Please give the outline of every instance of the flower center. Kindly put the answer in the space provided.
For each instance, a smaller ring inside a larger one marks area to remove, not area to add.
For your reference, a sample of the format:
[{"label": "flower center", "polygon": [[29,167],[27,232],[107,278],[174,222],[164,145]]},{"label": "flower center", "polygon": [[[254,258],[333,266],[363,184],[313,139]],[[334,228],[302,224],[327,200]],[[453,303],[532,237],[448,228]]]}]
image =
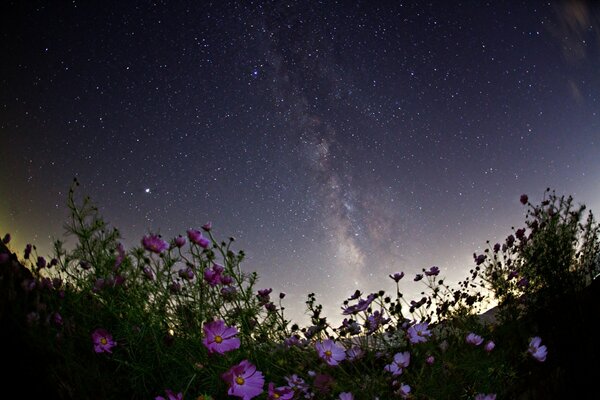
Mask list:
[{"label": "flower center", "polygon": [[418,330],[417,333],[418,336],[423,336],[423,332]]},{"label": "flower center", "polygon": [[218,344],[222,343],[223,340],[222,337],[217,335],[216,337],[215,335],[214,341]]},{"label": "flower center", "polygon": [[330,350],[326,350],[328,351],[325,351],[325,356],[329,358],[330,357],[332,356],[332,352]]},{"label": "flower center", "polygon": [[280,398],[280,395],[276,393],[274,393],[272,397],[275,399],[276,399]]},{"label": "flower center", "polygon": [[106,338],[102,337],[100,340],[100,343],[103,345],[107,345],[108,342]]},{"label": "flower center", "polygon": [[235,380],[238,385],[242,385],[246,382],[245,381],[242,377],[239,376],[235,378],[237,379]]}]

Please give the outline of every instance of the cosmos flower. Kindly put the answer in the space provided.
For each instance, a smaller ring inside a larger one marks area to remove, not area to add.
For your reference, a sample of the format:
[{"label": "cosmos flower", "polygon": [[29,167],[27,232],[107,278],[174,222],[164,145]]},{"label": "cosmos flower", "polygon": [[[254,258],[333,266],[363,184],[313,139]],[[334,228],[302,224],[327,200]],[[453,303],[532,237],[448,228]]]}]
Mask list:
[{"label": "cosmos flower", "polygon": [[471,332],[466,337],[466,341],[469,345],[470,344],[477,346],[479,345],[483,342],[483,338],[482,337]]},{"label": "cosmos flower", "polygon": [[428,365],[432,365],[435,361],[435,360],[434,356],[428,356],[425,361]]},{"label": "cosmos flower", "polygon": [[487,342],[484,347],[485,351],[489,353],[490,352],[495,348],[495,343],[491,340]]},{"label": "cosmos flower", "polygon": [[409,385],[402,383],[401,384],[399,390],[396,392],[403,398],[408,398],[410,394],[411,390],[411,388]]},{"label": "cosmos flower", "polygon": [[431,336],[431,332],[428,329],[428,322],[424,322],[412,326],[408,329],[407,333],[409,338],[410,343],[414,344],[419,343],[427,342],[427,338]]},{"label": "cosmos flower", "polygon": [[288,386],[283,386],[275,388],[274,383],[270,382],[268,386],[268,400],[291,400],[294,395],[294,391]]},{"label": "cosmos flower", "polygon": [[159,254],[168,249],[169,247],[168,243],[160,238],[160,236],[156,235],[148,235],[143,237],[141,242],[144,248],[148,251],[153,252]]},{"label": "cosmos flower", "polygon": [[392,275],[390,275],[388,276],[396,282],[396,283],[404,277],[404,272],[397,272]]},{"label": "cosmos flower", "polygon": [[125,253],[123,245],[120,243],[119,242],[116,249],[117,251],[117,257],[116,257],[113,269],[115,270],[121,265],[125,258]]},{"label": "cosmos flower", "polygon": [[216,264],[215,263],[211,269],[207,268],[204,272],[204,278],[206,282],[210,285],[214,287],[215,286],[222,283],[222,273],[223,269],[220,265]]},{"label": "cosmos flower", "polygon": [[264,378],[262,372],[256,370],[256,367],[247,360],[243,360],[239,364],[234,366],[227,372],[222,375],[222,379],[229,385],[228,394],[231,396],[240,397],[244,400],[249,400],[259,395],[263,392]]},{"label": "cosmos flower", "polygon": [[201,341],[211,354],[212,353],[224,354],[226,352],[236,349],[240,347],[240,340],[234,336],[238,334],[236,327],[228,327],[223,320],[217,320],[204,325],[203,329],[205,338]]},{"label": "cosmos flower", "polygon": [[343,315],[347,315],[367,310],[367,309],[374,300],[376,295],[372,294],[368,294],[367,299],[359,299],[359,301],[357,305],[347,307],[343,312]]},{"label": "cosmos flower", "polygon": [[415,282],[419,281],[423,279],[423,274],[416,274],[416,275],[414,279]]},{"label": "cosmos flower", "polygon": [[353,361],[358,359],[362,357],[364,354],[364,352],[360,347],[354,346],[349,349],[346,352],[347,357],[349,361]]},{"label": "cosmos flower", "polygon": [[541,337],[535,337],[530,340],[528,351],[537,361],[542,362],[546,361],[547,353],[547,348],[545,345],[541,345]]},{"label": "cosmos flower", "polygon": [[181,392],[176,394],[171,390],[170,389],[166,389],[165,392],[167,397],[158,396],[154,398],[156,399],[154,400],[183,400],[183,395]]},{"label": "cosmos flower", "polygon": [[476,395],[474,400],[496,400],[496,394],[483,394],[481,393]]},{"label": "cosmos flower", "polygon": [[187,234],[190,241],[206,249],[209,246],[210,242],[207,238],[204,237],[200,231],[193,229],[189,229],[188,231],[187,229]]},{"label": "cosmos flower", "polygon": [[439,268],[436,266],[432,266],[430,269],[424,272],[426,276],[437,276],[440,272]]},{"label": "cosmos flower", "polygon": [[353,394],[349,392],[341,392],[339,396],[339,400],[354,400]]},{"label": "cosmos flower", "polygon": [[291,376],[285,377],[286,380],[288,384],[288,386],[295,390],[303,391],[307,390],[309,386],[306,383],[303,379],[299,377],[295,374]]},{"label": "cosmos flower", "polygon": [[179,235],[174,239],[175,246],[179,248],[183,247],[186,243],[186,239],[183,236]]},{"label": "cosmos flower", "polygon": [[320,358],[326,361],[329,366],[335,366],[346,358],[346,354],[343,348],[335,343],[332,339],[328,339],[316,343],[315,347]]},{"label": "cosmos flower", "polygon": [[403,368],[407,368],[410,363],[410,353],[408,352],[398,353],[394,354],[394,359],[392,363],[385,366],[384,369],[389,372],[394,376],[398,376],[402,374]]},{"label": "cosmos flower", "polygon": [[92,340],[94,344],[94,352],[99,353],[105,352],[112,353],[111,349],[116,346],[116,342],[114,342],[112,336],[109,332],[101,328],[97,328],[92,334]]}]

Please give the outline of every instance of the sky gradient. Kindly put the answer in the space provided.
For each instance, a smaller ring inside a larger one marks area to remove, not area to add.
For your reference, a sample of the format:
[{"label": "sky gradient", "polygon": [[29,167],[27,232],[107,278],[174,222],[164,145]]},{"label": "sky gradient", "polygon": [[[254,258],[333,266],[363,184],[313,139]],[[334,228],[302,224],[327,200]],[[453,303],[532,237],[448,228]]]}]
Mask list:
[{"label": "sky gradient", "polygon": [[[236,247],[249,255],[242,269],[260,273],[259,286],[285,292],[288,315],[301,320],[307,292],[315,292],[329,317],[339,313],[341,302],[353,292],[394,288],[388,274],[401,270],[410,275],[436,264],[451,281],[461,280],[473,265],[472,255],[523,225],[525,210],[518,197],[525,192],[537,204],[547,186],[597,211],[600,207],[600,8],[590,2],[491,1],[447,2],[310,1],[198,2],[12,2],[2,5],[2,56],[0,80],[0,233],[11,232],[17,251],[30,241],[47,255],[51,237],[62,237],[67,214],[66,195],[74,176],[81,182],[80,195],[90,195],[107,221],[120,229],[129,248],[151,231],[168,239],[211,220],[218,238],[236,237]],[[403,288],[411,295],[424,288],[408,279]]]}]

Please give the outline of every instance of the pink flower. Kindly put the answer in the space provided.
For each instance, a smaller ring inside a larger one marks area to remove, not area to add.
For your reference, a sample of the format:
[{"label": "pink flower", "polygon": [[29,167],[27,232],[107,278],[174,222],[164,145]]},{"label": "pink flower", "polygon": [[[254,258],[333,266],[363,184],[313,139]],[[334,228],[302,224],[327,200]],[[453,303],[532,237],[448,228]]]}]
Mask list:
[{"label": "pink flower", "polygon": [[352,347],[346,351],[347,356],[349,361],[353,361],[360,358],[364,355],[364,352],[360,347],[354,346]]},{"label": "pink flower", "polygon": [[404,272],[400,272],[400,273],[397,272],[392,275],[389,275],[390,278],[393,279],[396,283],[404,277]]},{"label": "pink flower", "polygon": [[427,342],[427,338],[431,336],[431,332],[428,329],[428,324],[429,323],[425,322],[414,325],[409,328],[407,333],[409,338],[410,343],[414,344],[419,343]]},{"label": "pink flower", "polygon": [[384,368],[386,371],[391,372],[393,376],[398,376],[402,374],[404,368],[408,367],[410,360],[410,352],[404,352],[402,353],[398,353],[394,355],[394,361],[390,364],[386,365]]},{"label": "pink flower", "polygon": [[210,243],[210,241],[202,235],[202,232],[192,229],[188,229],[190,230],[187,230],[188,237],[190,241],[204,248],[208,247]]},{"label": "pink flower", "polygon": [[263,392],[264,378],[263,374],[255,369],[257,368],[247,360],[243,360],[239,364],[234,366],[227,372],[222,375],[222,379],[226,381],[229,386],[228,395],[233,396],[240,397],[244,400],[249,400],[259,395]]},{"label": "pink flower", "polygon": [[180,235],[178,235],[174,240],[176,247],[180,248],[184,246],[186,242],[186,239]]},{"label": "pink flower", "polygon": [[435,361],[435,360],[434,356],[429,356],[426,358],[426,362],[428,365],[432,365]]},{"label": "pink flower", "polygon": [[372,294],[368,294],[367,299],[359,299],[359,301],[357,305],[347,307],[343,312],[343,315],[348,315],[359,312],[367,310],[367,309],[374,300],[376,295]]},{"label": "pink flower", "polygon": [[116,346],[116,342],[114,342],[111,334],[104,329],[98,328],[91,334],[94,345],[94,352],[99,353],[105,352],[112,353],[111,349]]},{"label": "pink flower", "polygon": [[469,333],[466,337],[466,341],[469,345],[470,344],[477,346],[479,345],[483,342],[483,338],[480,336],[473,333]]},{"label": "pink flower", "polygon": [[341,392],[339,396],[339,400],[354,400],[353,394],[349,392]]},{"label": "pink flower", "polygon": [[155,400],[183,400],[183,395],[181,392],[176,394],[171,390],[167,389],[166,388],[165,392],[167,396],[168,397],[164,397],[160,396],[155,397]]},{"label": "pink flower", "polygon": [[440,272],[439,268],[436,266],[432,266],[430,269],[424,272],[426,276],[437,276]]},{"label": "pink flower", "polygon": [[219,284],[222,284],[222,277],[223,267],[218,264],[214,264],[211,270],[207,268],[204,272],[204,278],[207,283],[213,287]]},{"label": "pink flower", "polygon": [[202,226],[202,229],[207,232],[211,231],[212,227],[212,223],[210,221],[206,223]]},{"label": "pink flower", "polygon": [[274,383],[270,382],[268,386],[268,400],[291,400],[294,395],[294,391],[288,386],[284,386],[275,388]]},{"label": "pink flower", "polygon": [[204,325],[203,329],[205,337],[202,342],[211,354],[212,353],[224,354],[226,352],[236,349],[240,347],[240,340],[234,336],[238,334],[237,328],[226,326],[224,320],[217,320]]},{"label": "pink flower", "polygon": [[328,339],[321,342],[316,342],[315,347],[320,358],[324,359],[329,366],[335,366],[346,358],[346,354],[343,348],[335,343],[332,339]]},{"label": "pink flower", "polygon": [[490,352],[495,348],[495,343],[491,340],[487,342],[484,347],[485,351],[489,353]]},{"label": "pink flower", "polygon": [[496,394],[477,394],[474,400],[496,400]]},{"label": "pink flower", "polygon": [[149,251],[159,254],[169,248],[169,246],[167,242],[161,239],[159,235],[150,235],[148,236],[144,236],[141,241],[144,248]]},{"label": "pink flower", "polygon": [[526,205],[528,201],[528,196],[526,194],[522,194],[520,197],[520,200],[521,204]]},{"label": "pink flower", "polygon": [[402,383],[401,384],[399,390],[396,392],[403,398],[408,398],[410,394],[411,390],[410,386],[406,384]]},{"label": "pink flower", "polygon": [[545,345],[541,345],[541,337],[535,337],[530,341],[528,351],[537,361],[542,362],[546,361],[547,352],[547,348]]}]

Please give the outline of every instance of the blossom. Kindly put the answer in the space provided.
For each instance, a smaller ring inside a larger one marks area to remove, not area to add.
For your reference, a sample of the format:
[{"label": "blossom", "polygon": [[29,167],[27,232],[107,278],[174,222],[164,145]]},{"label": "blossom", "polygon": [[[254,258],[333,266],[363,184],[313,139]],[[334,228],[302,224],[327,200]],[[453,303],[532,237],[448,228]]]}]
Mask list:
[{"label": "blossom", "polygon": [[415,278],[414,279],[415,283],[417,281],[419,281],[423,279],[423,274],[416,274]]},{"label": "blossom", "polygon": [[409,338],[410,343],[414,344],[418,343],[427,342],[427,337],[431,337],[431,333],[428,329],[428,324],[429,323],[425,322],[414,325],[409,328],[407,333]]},{"label": "blossom", "polygon": [[360,347],[354,346],[349,349],[346,352],[347,357],[349,361],[353,361],[360,358],[364,355],[364,352]]},{"label": "blossom", "polygon": [[349,392],[341,392],[339,396],[339,400],[354,400],[353,394]]},{"label": "blossom", "polygon": [[222,375],[222,379],[226,381],[229,386],[228,393],[231,396],[240,397],[244,400],[249,400],[259,395],[263,392],[264,378],[262,372],[256,370],[256,367],[247,360],[243,360],[238,364],[234,366],[228,371]]},{"label": "blossom", "polygon": [[217,320],[204,325],[203,327],[204,335],[202,342],[211,354],[212,353],[224,354],[226,352],[236,349],[240,347],[240,340],[234,336],[238,334],[237,328],[226,326],[224,320]]},{"label": "blossom", "polygon": [[408,398],[409,394],[410,396],[411,389],[409,385],[402,383],[401,384],[399,390],[396,392],[403,398]]},{"label": "blossom", "polygon": [[402,375],[403,368],[407,368],[410,362],[410,353],[408,352],[398,353],[394,354],[394,359],[392,363],[385,366],[384,369],[389,372],[394,376]]},{"label": "blossom", "polygon": [[299,377],[295,374],[294,374],[290,377],[285,377],[289,387],[293,389],[303,391],[307,390],[309,386],[306,383],[303,379]]},{"label": "blossom", "polygon": [[328,339],[316,343],[315,347],[320,358],[324,359],[329,366],[335,366],[346,358],[346,354],[343,348],[335,343],[332,339]]},{"label": "blossom", "polygon": [[395,281],[396,283],[404,277],[404,272],[397,272],[392,275],[390,273],[389,277]]},{"label": "blossom", "polygon": [[174,243],[176,247],[180,248],[184,246],[186,242],[186,240],[183,236],[179,235],[174,239]]},{"label": "blossom", "polygon": [[546,361],[547,352],[547,348],[545,345],[541,345],[541,337],[535,337],[530,340],[528,351],[537,361],[542,362]]},{"label": "blossom", "polygon": [[489,353],[490,352],[495,348],[495,343],[491,340],[487,342],[484,347],[485,351]]},{"label": "blossom", "polygon": [[194,229],[191,229],[187,230],[188,237],[190,241],[204,248],[206,248],[209,246],[210,242],[207,238],[204,237],[200,231]]},{"label": "blossom", "polygon": [[211,231],[212,227],[212,222],[208,221],[210,222],[208,222],[203,225],[202,224],[202,229],[206,231],[207,232]]},{"label": "blossom", "polygon": [[111,349],[115,346],[117,342],[113,341],[112,335],[109,332],[101,328],[97,328],[92,334],[92,340],[94,344],[94,352],[99,353],[105,352],[112,353]]},{"label": "blossom", "polygon": [[204,278],[209,285],[214,286],[215,286],[222,283],[222,277],[223,267],[218,264],[214,264],[211,270],[207,268],[204,272]]},{"label": "blossom", "polygon": [[342,315],[347,315],[366,310],[374,300],[376,295],[372,294],[368,294],[367,299],[359,299],[359,301],[357,305],[347,307],[343,312]]},{"label": "blossom", "polygon": [[435,361],[435,360],[434,356],[428,356],[425,361],[428,365],[432,365]]},{"label": "blossom", "polygon": [[274,383],[270,382],[268,386],[268,400],[288,400],[292,399],[294,395],[294,391],[288,386],[283,386],[275,388]]},{"label": "blossom", "polygon": [[437,276],[440,272],[439,268],[436,266],[432,266],[429,270],[425,271],[424,272],[426,276]]},{"label": "blossom", "polygon": [[483,338],[482,337],[471,332],[466,337],[466,342],[473,345],[477,346],[479,345],[483,342]]},{"label": "blossom", "polygon": [[181,392],[176,394],[171,390],[170,389],[166,389],[165,392],[167,396],[168,397],[164,397],[160,396],[155,397],[155,400],[183,400],[183,395]]},{"label": "blossom", "polygon": [[474,400],[496,400],[496,394],[483,394],[481,393],[476,395]]},{"label": "blossom", "polygon": [[151,267],[147,266],[144,266],[142,270],[144,274],[147,278],[148,279],[152,281],[155,280],[156,277],[154,272]]},{"label": "blossom", "polygon": [[142,244],[145,249],[152,252],[159,254],[169,248],[169,246],[167,242],[161,239],[160,235],[147,235],[142,238]]}]

